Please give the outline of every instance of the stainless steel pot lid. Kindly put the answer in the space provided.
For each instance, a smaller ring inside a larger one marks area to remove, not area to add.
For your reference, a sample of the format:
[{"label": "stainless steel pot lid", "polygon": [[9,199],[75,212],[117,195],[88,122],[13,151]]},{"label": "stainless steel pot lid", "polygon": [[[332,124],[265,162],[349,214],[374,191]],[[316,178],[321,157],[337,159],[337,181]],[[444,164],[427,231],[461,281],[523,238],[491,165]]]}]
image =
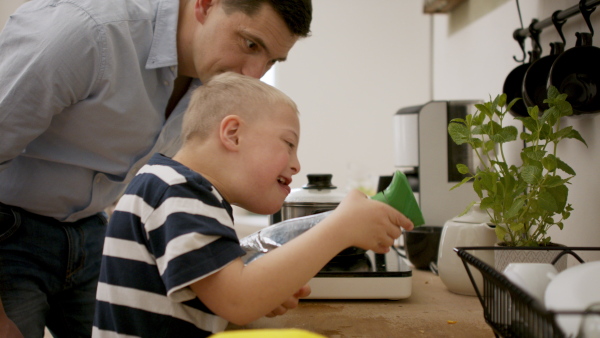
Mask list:
[{"label": "stainless steel pot lid", "polygon": [[326,203],[339,204],[346,195],[336,188],[332,183],[332,174],[307,174],[308,182],[307,184],[300,188],[292,189],[291,193],[288,195],[284,202],[284,206],[289,205],[306,205],[306,203],[317,204]]}]

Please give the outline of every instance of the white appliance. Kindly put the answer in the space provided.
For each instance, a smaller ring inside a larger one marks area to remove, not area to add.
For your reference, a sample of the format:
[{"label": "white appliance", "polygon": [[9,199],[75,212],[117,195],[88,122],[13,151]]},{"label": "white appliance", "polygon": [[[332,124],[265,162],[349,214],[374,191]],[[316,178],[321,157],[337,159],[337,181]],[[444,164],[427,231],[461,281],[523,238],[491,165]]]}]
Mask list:
[{"label": "white appliance", "polygon": [[349,259],[339,256],[334,259],[309,282],[312,291],[308,299],[383,299],[396,300],[410,297],[412,290],[412,270],[406,261],[394,247],[391,251],[384,255],[368,251],[363,255]]},{"label": "white appliance", "polygon": [[469,165],[472,169],[478,164],[472,151],[465,145],[457,146],[449,137],[447,127],[451,120],[455,118],[463,118],[476,109],[474,105],[483,101],[467,100],[463,101],[432,101],[423,105],[406,107],[399,110],[394,116],[394,161],[397,168],[403,171],[412,182],[412,186],[427,224],[441,226],[448,220],[462,213],[470,202],[478,199],[470,182],[456,189],[449,191],[453,186],[462,180],[463,176],[456,170],[456,164],[460,163]]}]

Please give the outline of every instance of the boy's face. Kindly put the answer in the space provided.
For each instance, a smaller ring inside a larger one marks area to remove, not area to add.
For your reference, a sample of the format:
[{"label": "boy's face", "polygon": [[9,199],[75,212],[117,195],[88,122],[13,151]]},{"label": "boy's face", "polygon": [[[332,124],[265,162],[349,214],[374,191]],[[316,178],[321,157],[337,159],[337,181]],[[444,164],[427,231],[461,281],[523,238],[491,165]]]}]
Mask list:
[{"label": "boy's face", "polygon": [[297,150],[299,142],[300,128],[298,114],[287,104],[280,103],[275,105],[258,107],[258,109],[268,109],[273,111],[259,113],[261,116],[245,125],[245,131],[240,135],[241,155],[245,167],[238,171],[244,175],[243,186],[235,191],[239,194],[235,199],[234,204],[256,213],[263,214],[271,214],[279,210],[290,191],[289,185],[292,180],[292,176],[300,172],[300,165],[297,155]]},{"label": "boy's face", "polygon": [[187,75],[199,78],[204,84],[213,76],[227,71],[231,71],[256,78],[262,77],[277,61],[282,61],[286,59],[289,52],[299,37],[292,35],[282,18],[269,6],[265,5],[251,17],[241,12],[234,12],[228,15],[224,12],[220,1],[213,1],[213,5],[209,7],[202,23],[195,32],[192,43],[194,74]]}]

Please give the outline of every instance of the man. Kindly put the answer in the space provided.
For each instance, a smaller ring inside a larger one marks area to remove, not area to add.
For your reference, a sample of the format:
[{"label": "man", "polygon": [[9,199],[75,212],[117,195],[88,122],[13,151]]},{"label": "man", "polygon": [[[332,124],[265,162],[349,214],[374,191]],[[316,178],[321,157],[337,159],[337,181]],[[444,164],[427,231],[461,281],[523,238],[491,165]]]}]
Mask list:
[{"label": "man", "polygon": [[39,0],[26,3],[12,15],[0,36],[0,215],[0,293],[7,315],[19,328],[25,337],[42,337],[45,324],[56,337],[89,336],[91,332],[96,286],[105,230],[106,218],[102,211],[116,200],[137,171],[154,152],[170,155],[178,148],[181,119],[192,89],[219,73],[231,71],[259,78],[276,62],[285,60],[289,51],[299,38],[308,36],[312,10],[310,0],[103,0]]}]

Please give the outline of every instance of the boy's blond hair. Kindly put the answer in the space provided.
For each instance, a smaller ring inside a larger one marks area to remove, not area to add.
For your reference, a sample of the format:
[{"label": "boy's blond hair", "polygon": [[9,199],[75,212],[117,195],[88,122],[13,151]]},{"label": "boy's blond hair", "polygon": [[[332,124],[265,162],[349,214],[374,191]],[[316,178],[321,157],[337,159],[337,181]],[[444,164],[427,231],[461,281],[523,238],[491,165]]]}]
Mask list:
[{"label": "boy's blond hair", "polygon": [[297,106],[289,97],[279,90],[257,79],[231,72],[226,72],[215,77],[195,90],[191,97],[189,105],[185,113],[183,120],[181,137],[184,143],[194,137],[204,141],[219,125],[223,118],[229,115],[243,115],[251,118],[264,111],[259,107],[281,103],[289,105],[298,114]]}]

